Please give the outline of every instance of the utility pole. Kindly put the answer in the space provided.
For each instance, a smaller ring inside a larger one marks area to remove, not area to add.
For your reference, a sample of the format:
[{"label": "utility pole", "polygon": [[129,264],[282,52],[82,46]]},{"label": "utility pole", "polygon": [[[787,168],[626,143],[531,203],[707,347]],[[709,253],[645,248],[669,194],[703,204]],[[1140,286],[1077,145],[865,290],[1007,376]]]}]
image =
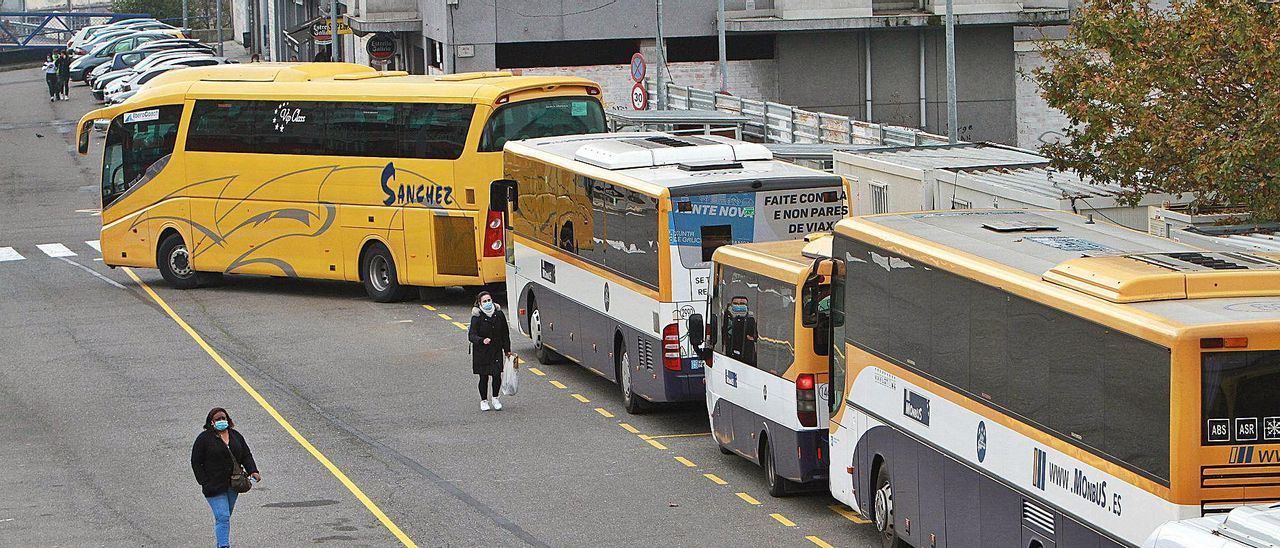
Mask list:
[{"label": "utility pole", "polygon": [[186,29],[190,28],[188,18],[188,0],[182,0],[182,28]]},{"label": "utility pole", "polygon": [[336,0],[329,0],[330,22],[330,62],[337,62],[340,60],[338,56],[338,17],[337,4]]},{"label": "utility pole", "polygon": [[223,26],[222,22],[221,9],[222,0],[215,0],[215,23],[217,27],[216,34],[218,54],[220,57],[224,56],[223,45],[223,37],[222,30]]},{"label": "utility pole", "polygon": [[656,9],[657,13],[656,18],[657,23],[656,28],[656,36],[658,57],[657,78],[657,94],[658,110],[665,110],[667,107],[667,98],[665,76],[666,61],[665,54],[665,46],[662,29],[663,11],[663,0],[656,0]]},{"label": "utility pole", "polygon": [[945,35],[947,82],[948,124],[948,139],[950,144],[958,143],[957,132],[957,100],[955,54],[953,0],[946,0]]},{"label": "utility pole", "polygon": [[725,0],[718,0],[717,13],[719,61],[719,91],[722,93],[728,93],[727,78],[727,60],[726,37],[726,27],[725,4]]}]

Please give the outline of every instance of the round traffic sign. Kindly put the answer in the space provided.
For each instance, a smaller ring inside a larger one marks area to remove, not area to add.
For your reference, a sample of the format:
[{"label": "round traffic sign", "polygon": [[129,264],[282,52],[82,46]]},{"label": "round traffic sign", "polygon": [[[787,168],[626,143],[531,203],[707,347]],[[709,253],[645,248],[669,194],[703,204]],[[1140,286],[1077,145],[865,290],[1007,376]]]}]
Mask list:
[{"label": "round traffic sign", "polygon": [[632,89],[631,97],[632,105],[635,110],[646,110],[648,106],[648,94],[642,82],[637,82]]},{"label": "round traffic sign", "polygon": [[394,56],[395,50],[395,42],[391,34],[387,33],[376,33],[366,42],[366,49],[371,59],[377,61],[385,61]]},{"label": "round traffic sign", "polygon": [[646,65],[644,57],[641,53],[635,53],[631,59],[631,76],[634,82],[639,82],[643,81],[646,74]]}]

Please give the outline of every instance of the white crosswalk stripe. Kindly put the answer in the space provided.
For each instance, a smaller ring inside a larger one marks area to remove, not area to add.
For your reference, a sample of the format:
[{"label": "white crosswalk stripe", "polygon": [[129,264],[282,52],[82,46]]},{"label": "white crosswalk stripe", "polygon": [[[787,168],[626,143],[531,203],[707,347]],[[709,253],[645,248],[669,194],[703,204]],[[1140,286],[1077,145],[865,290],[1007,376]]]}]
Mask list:
[{"label": "white crosswalk stripe", "polygon": [[17,261],[25,259],[25,257],[11,247],[0,247],[0,262]]},{"label": "white crosswalk stripe", "polygon": [[60,243],[50,243],[48,244],[38,244],[37,247],[48,256],[53,258],[75,256],[78,255],[69,249],[64,245]]},{"label": "white crosswalk stripe", "polygon": [[101,248],[99,240],[91,240],[84,242],[88,245],[101,254]]}]

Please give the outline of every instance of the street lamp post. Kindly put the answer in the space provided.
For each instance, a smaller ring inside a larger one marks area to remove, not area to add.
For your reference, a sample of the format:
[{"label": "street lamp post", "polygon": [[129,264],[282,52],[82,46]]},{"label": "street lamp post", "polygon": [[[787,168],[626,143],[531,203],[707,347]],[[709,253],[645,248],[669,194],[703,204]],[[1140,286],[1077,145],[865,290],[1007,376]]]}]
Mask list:
[{"label": "street lamp post", "polygon": [[958,143],[957,128],[957,100],[954,31],[953,0],[946,0],[946,17],[945,17],[947,89],[948,115],[948,140],[950,144]]}]

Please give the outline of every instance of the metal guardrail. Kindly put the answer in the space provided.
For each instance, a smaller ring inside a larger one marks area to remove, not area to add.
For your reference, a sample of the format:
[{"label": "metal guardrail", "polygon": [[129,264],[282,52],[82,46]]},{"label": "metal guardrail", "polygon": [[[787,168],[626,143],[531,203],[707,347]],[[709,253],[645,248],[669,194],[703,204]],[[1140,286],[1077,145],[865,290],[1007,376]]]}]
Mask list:
[{"label": "metal guardrail", "polygon": [[[892,146],[914,146],[948,144],[948,137],[929,133],[913,128],[886,125],[862,121],[845,116],[809,111],[778,103],[748,99],[667,83],[668,108],[675,110],[714,110],[744,115],[749,119],[743,130],[743,135],[763,142],[782,143],[861,144]],[[651,96],[655,96],[656,88],[650,84],[649,91]]]},{"label": "metal guardrail", "polygon": [[148,14],[138,14],[99,12],[0,12],[0,49],[13,48],[41,48],[52,49],[65,48],[68,41],[79,29],[90,25],[108,23],[125,19],[148,17]]}]

